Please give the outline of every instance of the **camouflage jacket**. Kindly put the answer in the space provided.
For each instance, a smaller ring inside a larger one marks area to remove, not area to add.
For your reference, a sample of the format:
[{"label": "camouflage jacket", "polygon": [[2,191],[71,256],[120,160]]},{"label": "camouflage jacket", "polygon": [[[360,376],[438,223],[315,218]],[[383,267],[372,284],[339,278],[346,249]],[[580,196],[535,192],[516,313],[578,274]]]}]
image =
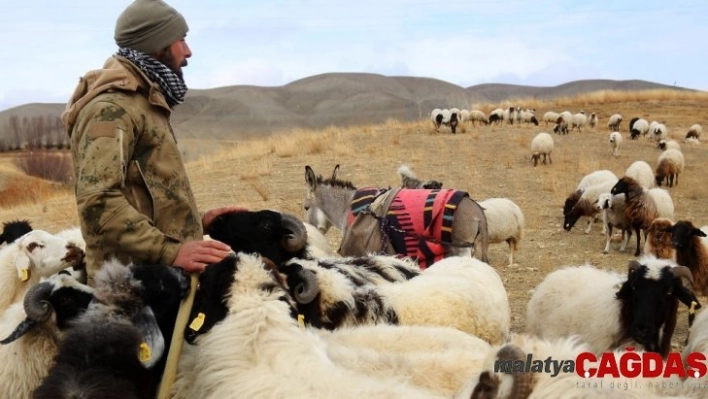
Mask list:
[{"label": "camouflage jacket", "polygon": [[91,279],[104,261],[114,257],[123,262],[172,264],[182,241],[202,239],[203,231],[197,207],[169,119],[171,111],[157,85],[152,83],[145,74],[126,59],[115,56],[108,59],[102,69],[88,72],[80,81],[63,114],[62,119],[71,138],[73,164],[76,183],[76,197],[81,229],[87,245],[86,252],[87,271]]}]

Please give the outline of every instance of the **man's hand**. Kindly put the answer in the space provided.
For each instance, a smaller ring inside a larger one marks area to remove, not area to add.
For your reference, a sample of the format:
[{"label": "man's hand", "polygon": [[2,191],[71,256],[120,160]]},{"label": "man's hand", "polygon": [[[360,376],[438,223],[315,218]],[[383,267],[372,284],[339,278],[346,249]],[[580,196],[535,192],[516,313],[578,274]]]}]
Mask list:
[{"label": "man's hand", "polygon": [[232,212],[241,212],[249,210],[245,207],[237,206],[225,206],[227,207],[222,207],[209,210],[204,215],[202,219],[203,230],[205,234],[209,234],[209,227],[214,218],[222,214]]},{"label": "man's hand", "polygon": [[189,241],[182,244],[179,249],[172,266],[180,267],[191,273],[203,271],[208,264],[217,263],[227,256],[231,250],[229,246],[219,241]]}]

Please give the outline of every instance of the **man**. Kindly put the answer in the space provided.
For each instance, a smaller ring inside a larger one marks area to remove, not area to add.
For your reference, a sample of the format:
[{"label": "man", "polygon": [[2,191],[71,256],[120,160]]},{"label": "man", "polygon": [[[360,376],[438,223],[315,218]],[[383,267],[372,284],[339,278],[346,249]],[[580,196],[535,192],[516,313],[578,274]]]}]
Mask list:
[{"label": "man", "polygon": [[219,262],[231,250],[226,244],[216,241],[202,241],[203,234],[214,217],[224,212],[241,209],[236,207],[216,208],[200,217],[170,122],[170,116],[174,107],[183,101],[187,89],[181,73],[192,53],[185,40],[188,27],[181,14],[161,0],[135,0],[118,18],[115,29],[115,40],[119,48],[118,53],[108,59],[102,69],[88,72],[80,81],[62,116],[71,140],[76,186],[76,197],[81,229],[86,242],[86,264],[90,283],[103,262],[114,257],[123,262],[164,264],[181,267],[190,272],[200,272],[207,264]]}]

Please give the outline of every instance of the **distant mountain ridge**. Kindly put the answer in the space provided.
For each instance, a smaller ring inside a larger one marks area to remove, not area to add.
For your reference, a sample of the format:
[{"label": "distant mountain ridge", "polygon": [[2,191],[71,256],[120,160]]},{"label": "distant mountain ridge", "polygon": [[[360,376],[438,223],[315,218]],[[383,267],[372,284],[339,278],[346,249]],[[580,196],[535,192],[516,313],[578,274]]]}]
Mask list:
[{"label": "distant mountain ridge", "polygon": [[[413,120],[427,117],[433,108],[473,108],[475,104],[495,103],[514,98],[537,98],[545,100],[603,90],[687,89],[639,80],[582,80],[551,87],[526,86],[494,83],[463,87],[437,79],[420,77],[387,76],[363,73],[327,73],[301,79],[279,87],[264,87],[244,85],[222,87],[210,89],[193,89],[188,92],[185,102],[177,108],[173,116],[173,123],[177,136],[181,138],[231,139],[249,135],[259,135],[297,128],[307,129],[380,123],[388,119]],[[26,116],[60,115],[65,104],[43,104],[33,103],[16,107],[0,112],[0,138],[7,134],[7,122],[11,115]]]}]

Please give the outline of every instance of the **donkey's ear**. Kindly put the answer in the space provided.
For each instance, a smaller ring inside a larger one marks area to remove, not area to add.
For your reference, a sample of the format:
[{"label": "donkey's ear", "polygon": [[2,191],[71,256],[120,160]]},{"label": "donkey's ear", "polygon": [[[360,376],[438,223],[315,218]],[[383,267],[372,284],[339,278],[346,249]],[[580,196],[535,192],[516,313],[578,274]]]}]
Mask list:
[{"label": "donkey's ear", "polygon": [[340,165],[338,164],[334,167],[331,179],[334,180],[336,180],[338,175]]},{"label": "donkey's ear", "polygon": [[305,170],[305,179],[307,184],[310,189],[315,189],[317,185],[317,181],[316,176],[312,168],[308,165],[306,165]]}]

